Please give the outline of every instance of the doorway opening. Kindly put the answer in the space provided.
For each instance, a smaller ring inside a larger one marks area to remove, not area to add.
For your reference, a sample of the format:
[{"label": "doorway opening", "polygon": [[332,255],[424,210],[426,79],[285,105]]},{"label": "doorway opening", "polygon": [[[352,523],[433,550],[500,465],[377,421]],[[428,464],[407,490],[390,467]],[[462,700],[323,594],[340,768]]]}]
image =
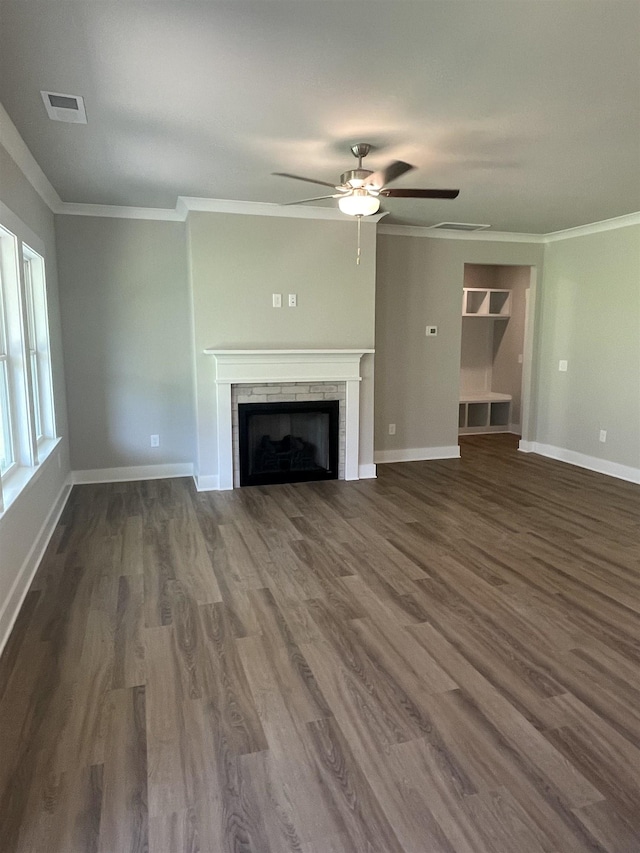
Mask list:
[{"label": "doorway opening", "polygon": [[462,297],[462,322],[459,411],[459,435],[510,433],[524,438],[528,433],[528,419],[530,394],[533,329],[532,295],[535,291],[536,269],[530,266],[474,264],[465,264]]}]

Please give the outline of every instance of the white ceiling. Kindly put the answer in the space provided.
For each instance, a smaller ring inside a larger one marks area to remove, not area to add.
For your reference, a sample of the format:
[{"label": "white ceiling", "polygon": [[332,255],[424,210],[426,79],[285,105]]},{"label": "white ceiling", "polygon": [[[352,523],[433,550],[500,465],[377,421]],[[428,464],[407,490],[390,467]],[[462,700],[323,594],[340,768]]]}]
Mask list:
[{"label": "white ceiling", "polygon": [[[354,164],[349,145],[362,140],[378,146],[365,165],[377,167],[392,159],[405,159],[418,167],[394,186],[461,188],[457,201],[387,200],[388,222],[430,225],[444,220],[490,224],[496,230],[544,233],[640,211],[640,2],[636,0],[248,0],[148,2],[85,0],[0,0],[0,100],[43,170],[64,201],[173,208],[178,195],[279,203],[323,194],[323,188],[271,176],[273,171],[287,171],[333,181]],[[50,122],[40,96],[41,89],[84,96],[88,120],[87,126]]]}]

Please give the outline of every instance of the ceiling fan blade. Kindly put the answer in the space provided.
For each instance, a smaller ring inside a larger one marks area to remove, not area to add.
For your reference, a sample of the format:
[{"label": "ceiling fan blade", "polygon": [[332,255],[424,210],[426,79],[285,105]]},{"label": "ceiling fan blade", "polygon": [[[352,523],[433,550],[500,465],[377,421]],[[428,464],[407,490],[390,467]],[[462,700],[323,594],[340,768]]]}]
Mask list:
[{"label": "ceiling fan blade", "polygon": [[456,189],[413,189],[399,188],[397,189],[384,189],[380,191],[380,196],[402,198],[426,198],[455,199],[459,194],[460,190]]},{"label": "ceiling fan blade", "polygon": [[328,195],[319,197],[309,198],[288,203],[284,203],[280,206],[285,206],[301,204],[315,201],[320,200],[338,198],[343,197],[343,193],[337,193],[339,194]]},{"label": "ceiling fan blade", "polygon": [[377,188],[381,188],[397,178],[416,167],[403,161],[393,161],[383,169],[376,172],[367,178],[366,183],[369,186],[373,186]]},{"label": "ceiling fan blade", "polygon": [[314,179],[296,175],[288,173],[270,173],[274,176],[279,176],[312,183],[325,186],[331,187],[332,189],[336,189],[336,185],[329,182]]}]

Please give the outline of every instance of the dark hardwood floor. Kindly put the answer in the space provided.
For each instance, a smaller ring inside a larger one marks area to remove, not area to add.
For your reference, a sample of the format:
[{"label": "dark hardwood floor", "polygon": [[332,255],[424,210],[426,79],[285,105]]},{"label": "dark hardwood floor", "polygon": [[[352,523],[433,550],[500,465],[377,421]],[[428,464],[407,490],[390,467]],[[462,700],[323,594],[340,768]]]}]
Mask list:
[{"label": "dark hardwood floor", "polygon": [[513,436],[464,438],[461,460],[379,466],[377,481],[300,484],[197,494],[188,479],[75,487],[0,662],[0,847],[3,853],[138,853],[519,853],[638,853],[640,849],[640,487],[516,451]]}]

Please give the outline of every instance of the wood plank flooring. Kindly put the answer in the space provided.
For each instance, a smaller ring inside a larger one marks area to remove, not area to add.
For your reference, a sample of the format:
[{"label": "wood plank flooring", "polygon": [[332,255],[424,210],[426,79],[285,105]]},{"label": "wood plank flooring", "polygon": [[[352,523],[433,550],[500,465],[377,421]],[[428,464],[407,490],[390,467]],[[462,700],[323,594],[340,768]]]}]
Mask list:
[{"label": "wood plank flooring", "polygon": [[188,479],[75,487],[0,661],[0,847],[3,853],[549,853],[638,853],[640,849],[640,487],[516,451],[513,436],[465,437],[460,460],[380,466],[377,481],[299,484],[198,494]]}]

